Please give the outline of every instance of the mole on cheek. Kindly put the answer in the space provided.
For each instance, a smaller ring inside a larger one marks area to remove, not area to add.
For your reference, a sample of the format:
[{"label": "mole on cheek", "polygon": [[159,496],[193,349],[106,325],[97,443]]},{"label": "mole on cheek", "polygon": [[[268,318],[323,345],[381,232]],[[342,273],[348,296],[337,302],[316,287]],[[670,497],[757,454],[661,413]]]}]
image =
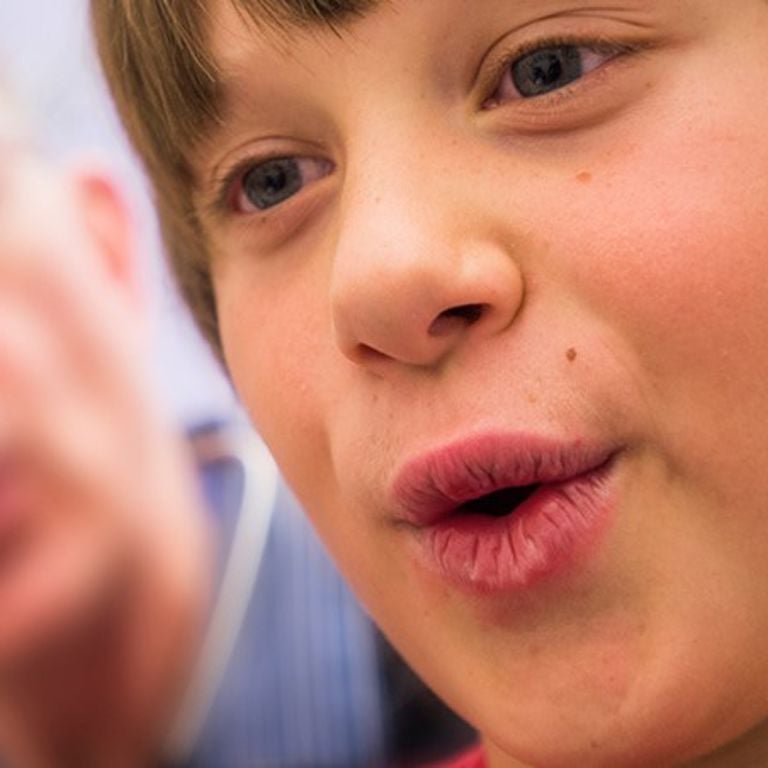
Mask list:
[{"label": "mole on cheek", "polygon": [[579,183],[586,184],[592,181],[592,173],[585,170],[577,174],[575,178]]},{"label": "mole on cheek", "polygon": [[569,362],[572,362],[576,360],[577,356],[577,352],[575,348],[572,347],[566,350],[566,357]]}]

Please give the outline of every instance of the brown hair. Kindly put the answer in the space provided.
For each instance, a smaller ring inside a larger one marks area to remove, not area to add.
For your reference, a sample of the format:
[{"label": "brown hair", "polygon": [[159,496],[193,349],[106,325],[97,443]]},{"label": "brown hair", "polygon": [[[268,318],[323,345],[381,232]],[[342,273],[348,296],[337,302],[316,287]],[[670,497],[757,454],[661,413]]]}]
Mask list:
[{"label": "brown hair", "polygon": [[[99,55],[115,102],[129,136],[153,183],[160,224],[172,272],[200,328],[216,353],[221,351],[206,239],[193,205],[194,178],[189,160],[192,151],[218,119],[219,72],[207,46],[208,0],[91,0],[91,18]],[[256,26],[269,26],[278,30],[321,24],[335,26],[375,5],[377,0],[226,0]]]}]

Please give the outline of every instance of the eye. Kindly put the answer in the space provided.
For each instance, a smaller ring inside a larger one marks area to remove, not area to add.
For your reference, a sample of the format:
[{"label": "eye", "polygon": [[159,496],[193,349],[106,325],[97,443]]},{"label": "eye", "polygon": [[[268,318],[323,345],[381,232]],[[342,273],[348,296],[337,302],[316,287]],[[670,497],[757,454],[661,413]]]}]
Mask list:
[{"label": "eye", "polygon": [[491,99],[487,102],[487,106],[495,106],[504,101],[516,99],[529,99],[548,94],[568,86],[606,63],[621,52],[613,48],[602,48],[571,44],[543,46],[510,61],[504,65],[501,82]]},{"label": "eye", "polygon": [[277,157],[251,166],[240,176],[234,193],[233,206],[237,212],[244,213],[252,212],[256,210],[263,211],[278,205],[300,192],[306,185],[328,175],[333,169],[332,163],[325,159],[306,157]]}]

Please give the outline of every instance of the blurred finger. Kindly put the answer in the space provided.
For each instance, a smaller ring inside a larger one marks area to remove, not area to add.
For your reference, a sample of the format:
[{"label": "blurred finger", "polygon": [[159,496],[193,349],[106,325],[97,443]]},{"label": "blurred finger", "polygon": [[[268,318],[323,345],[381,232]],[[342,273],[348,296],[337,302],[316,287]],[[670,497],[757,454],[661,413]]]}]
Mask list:
[{"label": "blurred finger", "polygon": [[[84,391],[73,368],[71,358],[61,346],[55,329],[34,309],[14,295],[0,289],[0,498],[5,485],[6,496],[18,487],[19,458],[23,455],[25,470],[37,473],[38,480],[54,484],[70,497],[78,496],[85,510],[108,499],[115,510],[122,495],[128,496],[132,490],[127,481],[132,476],[124,467],[131,459],[128,448],[124,446],[126,428],[119,424],[125,414],[116,410],[118,406],[111,398],[100,398],[91,390]],[[6,466],[3,483],[2,465]]]},{"label": "blurred finger", "polygon": [[[51,173],[42,171],[37,175],[27,172],[20,177],[15,185],[15,194],[0,214],[0,286],[20,292],[48,318],[60,336],[62,345],[79,365],[84,381],[95,386],[113,388],[117,396],[130,400],[142,381],[140,343],[135,314],[135,305],[109,272],[97,238],[90,236],[74,203],[72,189],[51,183]],[[46,226],[41,227],[38,219],[32,219],[33,215],[43,208],[46,212]]]},{"label": "blurred finger", "polygon": [[17,548],[11,561],[4,564],[0,581],[0,677],[50,652],[88,622],[116,587],[119,580],[122,546],[99,528],[76,523],[69,526],[39,527]]}]

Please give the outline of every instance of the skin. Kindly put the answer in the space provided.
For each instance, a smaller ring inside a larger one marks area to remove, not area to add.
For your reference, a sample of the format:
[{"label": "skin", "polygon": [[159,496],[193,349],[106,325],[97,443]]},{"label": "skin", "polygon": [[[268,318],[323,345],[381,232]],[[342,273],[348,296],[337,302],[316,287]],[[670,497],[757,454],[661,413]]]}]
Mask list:
[{"label": "skin", "polygon": [[104,174],[85,168],[64,176],[43,164],[14,137],[0,136],[0,551],[0,753],[15,766],[142,766],[156,748],[180,695],[199,635],[208,562],[204,521],[185,450],[156,405],[145,366],[132,223],[120,195]]},{"label": "skin", "polygon": [[[201,212],[212,244],[215,287],[226,363],[247,408],[337,561],[384,630],[434,689],[484,734],[492,768],[590,766],[748,766],[768,761],[768,557],[768,436],[766,244],[768,240],[768,102],[763,95],[768,69],[768,8],[759,0],[536,1],[393,0],[337,33],[315,28],[285,36],[247,27],[227,3],[214,3],[211,43],[226,85],[225,120],[197,156]],[[413,534],[396,523],[389,489],[398,467],[424,450],[489,427],[624,447],[616,468],[617,516],[598,549],[576,575],[520,595],[467,595],[427,573],[413,557]],[[617,56],[552,98],[522,101],[498,97],[497,82],[485,76],[508,50],[554,38],[640,45],[641,50]],[[236,183],[217,206],[214,182],[239,162],[255,165],[273,155],[318,158],[334,165],[285,202],[264,212],[243,208]],[[486,305],[478,322],[446,318],[443,311],[468,304]]]}]

